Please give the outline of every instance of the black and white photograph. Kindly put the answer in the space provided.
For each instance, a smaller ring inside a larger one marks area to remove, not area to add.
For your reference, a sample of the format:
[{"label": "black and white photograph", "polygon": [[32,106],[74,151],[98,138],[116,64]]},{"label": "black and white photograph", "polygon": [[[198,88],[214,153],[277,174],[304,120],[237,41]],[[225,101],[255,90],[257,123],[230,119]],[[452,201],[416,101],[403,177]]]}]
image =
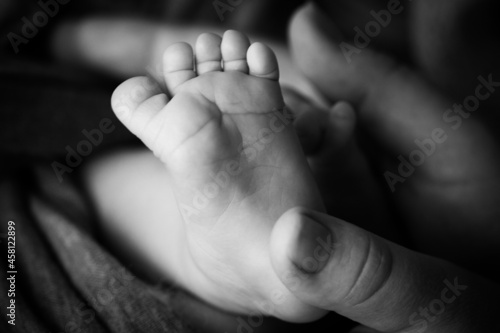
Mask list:
[{"label": "black and white photograph", "polygon": [[500,70],[500,2],[491,0],[0,0],[0,333],[489,333],[500,332]]}]

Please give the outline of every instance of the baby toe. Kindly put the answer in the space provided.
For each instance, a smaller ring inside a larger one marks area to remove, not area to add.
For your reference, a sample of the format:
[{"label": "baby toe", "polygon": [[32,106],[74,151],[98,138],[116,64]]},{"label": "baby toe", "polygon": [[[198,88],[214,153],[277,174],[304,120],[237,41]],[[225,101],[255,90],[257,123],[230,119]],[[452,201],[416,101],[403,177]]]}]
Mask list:
[{"label": "baby toe", "polygon": [[221,47],[222,38],[216,34],[208,33],[204,33],[199,36],[196,43],[196,68],[198,75],[200,75],[209,72],[216,72],[222,70],[221,61],[222,60]]},{"label": "baby toe", "polygon": [[152,121],[160,111],[166,106],[168,99],[166,95],[162,93],[157,83],[146,77],[136,77],[126,81],[117,87],[112,97],[112,106],[114,111],[118,118],[130,131],[136,135],[147,144],[149,134],[145,134],[145,128],[151,125]]},{"label": "baby toe", "polygon": [[233,30],[227,30],[224,34],[221,46],[222,55],[223,61],[224,71],[239,71],[244,73],[248,73],[249,71],[247,60],[247,51],[250,45],[250,42],[247,36],[240,32]]},{"label": "baby toe", "polygon": [[258,77],[277,81],[279,78],[279,68],[277,59],[274,53],[270,48],[265,45],[261,43],[254,43],[248,48],[247,55],[247,60],[249,68],[249,74]]},{"label": "baby toe", "polygon": [[193,51],[191,46],[186,43],[177,43],[168,47],[165,51],[163,57],[163,65],[165,78],[165,82],[170,93],[173,95],[178,87],[187,81],[197,76],[194,71],[193,60]]}]

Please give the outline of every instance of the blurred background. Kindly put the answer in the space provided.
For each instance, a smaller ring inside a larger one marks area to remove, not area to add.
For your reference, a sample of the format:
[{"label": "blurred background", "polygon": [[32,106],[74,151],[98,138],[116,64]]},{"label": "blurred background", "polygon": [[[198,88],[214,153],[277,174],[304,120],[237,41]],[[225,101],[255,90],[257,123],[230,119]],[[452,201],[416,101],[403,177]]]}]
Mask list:
[{"label": "blurred background", "polygon": [[[282,72],[282,83],[295,83],[303,94],[322,99],[292,68],[291,57],[287,50],[287,25],[295,10],[308,1],[302,0],[279,1],[262,0],[0,0],[0,140],[0,157],[5,164],[1,168],[20,169],[8,175],[19,173],[35,161],[49,167],[54,160],[63,161],[67,146],[76,147],[82,139],[82,129],[96,129],[104,118],[115,119],[110,106],[110,96],[116,86],[125,79],[137,75],[161,76],[160,57],[166,46],[179,41],[194,42],[199,34],[207,31],[220,33],[228,29],[241,30],[253,39],[269,43],[276,52],[282,67],[291,70]],[[418,71],[425,80],[454,100],[460,101],[476,89],[478,73],[498,73],[500,52],[498,15],[500,6],[496,0],[419,0],[410,11],[404,11],[372,41],[369,47],[392,55],[399,61]],[[352,42],[356,33],[353,27],[362,27],[373,18],[369,12],[386,8],[388,0],[329,1],[316,0],[317,7],[336,23],[336,28],[329,31],[333,40]],[[109,148],[136,142],[135,138],[117,121],[113,121],[116,127],[94,151],[101,152]],[[196,318],[202,325],[219,315],[183,295],[174,301],[185,313],[204,312],[205,318]],[[485,127],[497,132],[498,112],[483,112]],[[500,103],[500,93],[483,102],[486,109],[496,109]],[[12,206],[12,195],[4,196],[0,194],[6,212]],[[314,331],[325,322],[320,321],[309,328]],[[46,187],[52,191],[60,185],[56,183]],[[337,326],[340,332],[351,323]],[[17,176],[24,181],[27,172]],[[60,197],[67,195],[63,190]]]},{"label": "blurred background", "polygon": [[[259,38],[285,44],[287,22],[293,12],[303,1],[195,0],[98,1],[62,0],[1,0],[0,5],[0,30],[3,37],[0,41],[0,90],[3,98],[0,116],[3,139],[0,148],[4,154],[15,155],[23,159],[27,156],[43,158],[53,154],[64,152],[64,146],[75,144],[81,129],[93,126],[98,119],[111,115],[109,99],[115,86],[124,79],[136,75],[159,75],[158,58],[166,46],[179,41],[194,42],[199,33],[209,31],[221,33],[227,29],[237,29]],[[106,141],[100,149],[127,135],[121,126]],[[28,138],[18,133],[30,133]]]}]

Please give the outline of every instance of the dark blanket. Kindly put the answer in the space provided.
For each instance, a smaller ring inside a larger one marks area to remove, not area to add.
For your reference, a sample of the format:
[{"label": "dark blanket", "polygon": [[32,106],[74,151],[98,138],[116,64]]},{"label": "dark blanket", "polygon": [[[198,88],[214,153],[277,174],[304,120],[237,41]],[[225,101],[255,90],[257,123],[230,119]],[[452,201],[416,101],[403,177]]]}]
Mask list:
[{"label": "dark blanket", "polygon": [[[79,165],[59,178],[52,165],[56,160],[65,166],[66,147],[76,147],[85,137],[81,131],[98,128],[103,119],[109,119],[115,127],[111,133],[105,135],[99,145],[93,147],[94,153],[119,144],[128,144],[134,139],[114,117],[109,105],[110,90],[85,79],[69,79],[62,69],[47,70],[25,63],[22,67],[11,64],[8,69],[1,70],[0,83],[2,95],[0,158],[2,162],[0,176],[0,239],[1,243],[0,278],[0,307],[2,311],[1,332],[184,332],[193,330],[176,313],[176,305],[181,296],[185,300],[187,296],[169,286],[148,284],[136,276],[125,266],[112,256],[97,239],[96,220],[84,195],[73,178],[78,172]],[[15,255],[15,259],[8,262],[8,252]],[[15,304],[15,311],[6,308],[11,304]],[[16,317],[5,315],[12,312]]]},{"label": "dark blanket", "polygon": [[[2,255],[0,275],[0,290],[12,292],[0,298],[0,305],[2,309],[2,332],[169,332],[192,331],[175,313],[176,300],[179,294],[177,290],[163,286],[149,285],[138,278],[112,256],[95,239],[93,219],[83,197],[69,178],[60,184],[50,167],[42,165],[34,168],[20,168],[3,172],[0,182],[0,215],[2,234],[2,253],[6,255],[8,245],[15,246],[15,261],[9,261]],[[6,238],[8,224],[15,231],[15,239]],[[15,313],[15,316],[5,317],[9,313]],[[8,309],[14,304],[15,312]]]}]

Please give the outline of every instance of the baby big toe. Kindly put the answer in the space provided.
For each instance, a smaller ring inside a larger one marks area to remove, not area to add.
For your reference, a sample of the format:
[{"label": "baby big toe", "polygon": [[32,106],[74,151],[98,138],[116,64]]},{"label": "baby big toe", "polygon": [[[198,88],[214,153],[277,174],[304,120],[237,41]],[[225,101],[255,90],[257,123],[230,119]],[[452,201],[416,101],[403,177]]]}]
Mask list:
[{"label": "baby big toe", "polygon": [[115,113],[118,118],[130,131],[141,139],[145,144],[149,146],[151,139],[154,133],[154,120],[158,113],[166,106],[168,99],[166,95],[162,93],[157,83],[146,77],[136,77],[123,82],[114,92],[112,98],[112,106]]}]

